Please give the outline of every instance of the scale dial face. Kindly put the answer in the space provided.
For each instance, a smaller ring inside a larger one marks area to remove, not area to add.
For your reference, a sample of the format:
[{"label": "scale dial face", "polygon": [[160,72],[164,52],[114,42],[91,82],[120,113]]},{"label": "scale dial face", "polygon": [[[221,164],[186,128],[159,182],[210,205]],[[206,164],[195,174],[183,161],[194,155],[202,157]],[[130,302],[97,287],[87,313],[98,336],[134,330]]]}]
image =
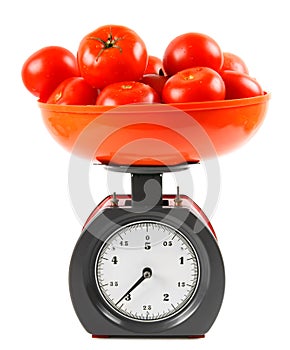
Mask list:
[{"label": "scale dial face", "polygon": [[181,232],[166,224],[149,220],[131,223],[115,231],[104,243],[96,259],[95,266],[95,278],[100,293],[107,305],[118,313],[127,318],[142,322],[149,322],[163,320],[179,313],[193,297],[198,287],[200,273],[198,257],[192,244]]}]

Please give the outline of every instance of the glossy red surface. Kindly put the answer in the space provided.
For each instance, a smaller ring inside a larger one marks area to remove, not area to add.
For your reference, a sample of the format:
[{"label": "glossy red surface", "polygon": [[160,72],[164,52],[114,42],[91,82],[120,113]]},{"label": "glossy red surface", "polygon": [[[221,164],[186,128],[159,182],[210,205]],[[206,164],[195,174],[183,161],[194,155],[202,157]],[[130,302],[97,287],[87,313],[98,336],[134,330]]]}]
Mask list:
[{"label": "glossy red surface", "polygon": [[[213,227],[208,218],[201,208],[189,197],[184,195],[180,195],[181,203],[180,207],[187,208],[198,218],[202,221],[216,239],[217,239],[217,236],[213,228]],[[83,226],[83,230],[90,224],[99,213],[105,209],[111,208],[115,206],[112,201],[114,196],[109,195],[99,203],[95,209],[91,213]],[[121,208],[132,208],[132,202],[131,204],[132,196],[130,195],[121,195],[116,195],[117,202],[117,206]],[[175,200],[177,195],[170,195],[166,194],[162,196],[163,201],[168,203],[163,205],[163,207],[169,207],[173,208],[176,207]],[[129,200],[129,204],[127,203]]]},{"label": "glossy red surface", "polygon": [[199,161],[225,154],[241,146],[253,136],[261,125],[266,115],[270,94],[266,93],[260,96],[241,99],[191,103],[174,104],[170,105],[162,104],[125,105],[116,107],[112,106],[69,106],[39,103],[44,123],[55,140],[67,150],[83,157],[98,161],[103,164],[136,165],[145,166],[164,165],[168,166]]}]

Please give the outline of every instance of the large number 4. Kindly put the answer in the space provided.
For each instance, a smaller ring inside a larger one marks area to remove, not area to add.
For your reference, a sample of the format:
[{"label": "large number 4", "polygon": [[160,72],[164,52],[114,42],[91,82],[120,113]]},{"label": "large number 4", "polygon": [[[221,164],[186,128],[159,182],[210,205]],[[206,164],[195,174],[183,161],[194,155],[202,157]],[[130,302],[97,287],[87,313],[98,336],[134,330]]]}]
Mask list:
[{"label": "large number 4", "polygon": [[111,261],[112,261],[113,264],[117,264],[118,262],[117,256],[114,256]]}]

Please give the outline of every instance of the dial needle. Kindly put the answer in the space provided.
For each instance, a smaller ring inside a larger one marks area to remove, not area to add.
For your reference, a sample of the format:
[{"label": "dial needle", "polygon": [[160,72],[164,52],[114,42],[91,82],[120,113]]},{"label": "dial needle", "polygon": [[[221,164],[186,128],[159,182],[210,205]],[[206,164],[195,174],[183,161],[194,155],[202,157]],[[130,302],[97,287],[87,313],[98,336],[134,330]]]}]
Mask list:
[{"label": "dial needle", "polygon": [[139,285],[146,279],[151,277],[152,275],[152,270],[149,268],[147,267],[143,269],[142,274],[142,275],[130,289],[124,294],[116,304],[116,305],[118,304],[130,293]]}]

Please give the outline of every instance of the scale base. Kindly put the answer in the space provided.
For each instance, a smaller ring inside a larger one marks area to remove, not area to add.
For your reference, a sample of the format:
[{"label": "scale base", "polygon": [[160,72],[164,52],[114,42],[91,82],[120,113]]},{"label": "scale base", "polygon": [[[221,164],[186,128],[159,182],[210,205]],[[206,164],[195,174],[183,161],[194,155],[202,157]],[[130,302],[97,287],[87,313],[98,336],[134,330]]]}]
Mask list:
[{"label": "scale base", "polygon": [[[168,336],[164,337],[156,336],[151,336],[151,338],[162,339],[166,338],[167,340],[168,338],[175,339],[185,338],[192,339],[200,339],[205,338],[205,335],[190,335],[186,336]],[[100,339],[117,338],[127,338],[129,337],[125,337],[119,336],[120,337],[115,336],[101,335],[92,335],[92,338],[95,339]],[[132,336],[129,338],[149,338],[146,336]]]}]

